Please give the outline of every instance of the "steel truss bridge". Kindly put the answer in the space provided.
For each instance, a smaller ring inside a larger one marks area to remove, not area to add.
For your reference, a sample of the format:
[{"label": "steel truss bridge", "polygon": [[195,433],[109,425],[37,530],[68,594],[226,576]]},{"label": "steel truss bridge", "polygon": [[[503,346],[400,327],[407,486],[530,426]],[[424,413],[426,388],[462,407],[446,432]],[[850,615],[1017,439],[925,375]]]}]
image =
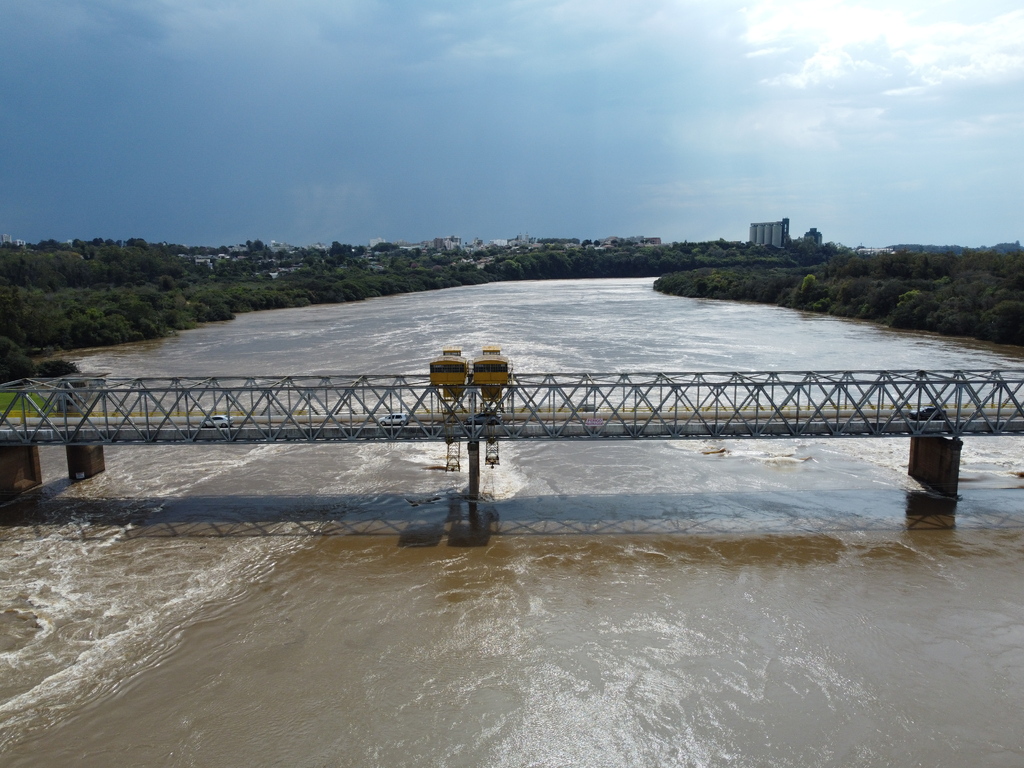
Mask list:
[{"label": "steel truss bridge", "polygon": [[[832,437],[962,436],[1024,434],[1024,369],[971,371],[876,371],[705,373],[516,374],[497,400],[484,399],[479,388],[468,385],[457,399],[446,399],[425,375],[163,378],[90,378],[86,376],[21,381],[0,385],[0,446],[144,444],[189,444],[354,441],[469,441],[588,439],[741,439]],[[407,418],[388,423],[387,414],[407,414]]]}]

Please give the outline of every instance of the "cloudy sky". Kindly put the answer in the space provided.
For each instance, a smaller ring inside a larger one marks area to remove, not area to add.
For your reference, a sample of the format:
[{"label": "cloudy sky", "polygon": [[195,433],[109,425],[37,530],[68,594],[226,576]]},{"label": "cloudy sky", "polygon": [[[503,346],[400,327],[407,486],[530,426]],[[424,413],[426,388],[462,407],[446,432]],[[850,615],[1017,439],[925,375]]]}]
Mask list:
[{"label": "cloudy sky", "polygon": [[449,234],[492,240],[523,232],[546,237],[660,236],[670,240],[746,239],[748,223],[789,217],[795,235],[815,225],[830,240],[854,246],[899,243],[986,245],[1024,238],[1024,13],[1018,0],[78,0],[0,0],[0,231],[26,240],[107,237],[218,245],[258,238],[304,244],[319,241],[365,242],[372,237],[413,241]]}]

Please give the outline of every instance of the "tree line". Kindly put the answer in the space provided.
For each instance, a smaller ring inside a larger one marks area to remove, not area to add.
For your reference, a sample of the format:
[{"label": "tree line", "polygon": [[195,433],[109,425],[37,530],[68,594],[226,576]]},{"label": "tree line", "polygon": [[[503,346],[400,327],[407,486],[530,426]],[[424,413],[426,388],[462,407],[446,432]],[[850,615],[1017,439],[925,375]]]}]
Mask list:
[{"label": "tree line", "polygon": [[655,289],[667,294],[704,298],[753,301],[843,317],[871,320],[896,328],[930,331],[945,335],[964,336],[1000,343],[1024,345],[1024,250],[962,250],[958,252],[896,251],[866,257],[845,251],[810,269],[788,268],[728,268],[706,269],[668,274],[655,281]]},{"label": "tree line", "polygon": [[103,346],[163,337],[205,322],[229,320],[241,312],[362,300],[366,298],[498,281],[658,276],[669,272],[710,268],[786,269],[816,264],[832,255],[832,250],[802,244],[784,251],[725,241],[647,246],[624,242],[606,248],[561,239],[518,249],[491,248],[473,252],[406,250],[384,242],[371,249],[334,242],[328,250],[304,249],[275,254],[258,240],[247,243],[247,250],[230,258],[217,258],[227,249],[152,243],[136,238],[125,241],[97,240],[60,243],[50,240],[23,248],[0,247],[0,382],[39,374],[36,358],[82,347]]}]

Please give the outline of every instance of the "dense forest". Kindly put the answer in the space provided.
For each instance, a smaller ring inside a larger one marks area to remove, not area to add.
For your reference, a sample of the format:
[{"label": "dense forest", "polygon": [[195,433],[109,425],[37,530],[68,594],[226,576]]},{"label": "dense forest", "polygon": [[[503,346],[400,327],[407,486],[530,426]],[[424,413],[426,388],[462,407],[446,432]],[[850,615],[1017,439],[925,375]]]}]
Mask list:
[{"label": "dense forest", "polygon": [[936,251],[906,250],[863,257],[852,252],[840,253],[810,269],[788,268],[710,268],[667,274],[655,282],[655,289],[672,295],[761,302],[844,317],[867,319],[896,328],[926,330],[946,335],[967,336],[1000,343],[1024,345],[1024,249]]},{"label": "dense forest", "polygon": [[247,311],[353,301],[379,296],[506,280],[656,276],[671,272],[709,268],[780,269],[813,266],[836,252],[803,243],[783,251],[724,241],[647,246],[623,241],[607,244],[554,240],[513,248],[486,248],[470,252],[403,249],[385,242],[370,248],[333,243],[328,249],[272,250],[258,240],[247,243],[244,249],[191,247],[131,239],[126,242],[96,239],[63,243],[50,240],[23,247],[0,247],[0,382],[57,371],[51,359],[42,369],[33,358],[81,347],[110,345],[160,337],[210,321],[226,320]]}]

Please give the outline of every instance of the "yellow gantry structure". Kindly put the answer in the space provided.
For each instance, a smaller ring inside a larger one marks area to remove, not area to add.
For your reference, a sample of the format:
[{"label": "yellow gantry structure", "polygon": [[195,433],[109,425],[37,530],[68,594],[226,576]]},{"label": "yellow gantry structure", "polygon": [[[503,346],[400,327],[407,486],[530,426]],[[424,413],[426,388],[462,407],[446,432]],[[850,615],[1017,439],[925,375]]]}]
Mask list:
[{"label": "yellow gantry structure", "polygon": [[446,441],[448,445],[446,467],[449,471],[458,471],[460,467],[460,449],[457,435],[459,414],[466,411],[462,402],[467,386],[471,384],[479,395],[482,416],[473,418],[481,418],[487,443],[486,462],[493,467],[499,463],[497,439],[494,428],[498,422],[497,412],[504,393],[511,383],[511,367],[507,358],[501,355],[501,349],[497,346],[484,346],[480,356],[473,359],[471,372],[467,359],[463,357],[461,348],[453,346],[443,348],[441,356],[430,362],[430,383],[437,390],[448,409],[444,420]]},{"label": "yellow gantry structure", "polygon": [[446,471],[457,472],[461,470],[461,444],[457,435],[459,424],[458,409],[455,404],[463,397],[469,375],[469,361],[462,356],[461,347],[449,346],[442,349],[442,355],[430,362],[430,384],[438,390],[442,400],[447,407],[443,419],[445,441],[447,445],[446,454]]},{"label": "yellow gantry structure", "polygon": [[457,400],[462,397],[469,373],[469,365],[467,359],[463,357],[461,349],[452,345],[443,349],[440,357],[430,362],[430,383],[440,389],[442,397],[447,400]]},{"label": "yellow gantry structure", "polygon": [[501,349],[497,346],[485,346],[482,350],[482,354],[473,360],[473,384],[480,387],[481,396],[486,401],[493,404],[501,400],[503,391],[509,385],[512,370],[508,359],[501,355]]}]

